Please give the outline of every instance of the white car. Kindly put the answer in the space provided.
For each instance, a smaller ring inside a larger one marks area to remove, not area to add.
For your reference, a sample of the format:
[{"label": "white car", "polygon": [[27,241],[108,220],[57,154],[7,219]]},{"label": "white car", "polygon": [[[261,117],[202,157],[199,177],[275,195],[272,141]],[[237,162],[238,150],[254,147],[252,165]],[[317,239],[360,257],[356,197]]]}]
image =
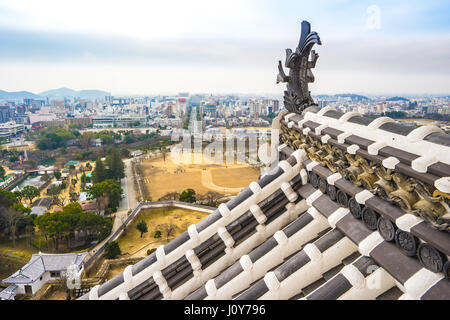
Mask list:
[{"label": "white car", "polygon": [[120,196],[123,198],[127,197],[126,196],[124,193]]}]

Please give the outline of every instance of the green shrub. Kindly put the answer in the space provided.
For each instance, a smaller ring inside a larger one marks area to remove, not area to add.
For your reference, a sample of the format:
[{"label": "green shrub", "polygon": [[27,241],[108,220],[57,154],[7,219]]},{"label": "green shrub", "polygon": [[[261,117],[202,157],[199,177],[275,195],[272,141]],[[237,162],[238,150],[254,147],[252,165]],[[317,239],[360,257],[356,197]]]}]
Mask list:
[{"label": "green shrub", "polygon": [[119,246],[117,242],[115,241],[110,241],[112,242],[107,242],[105,245],[105,257],[108,259],[114,259],[119,255],[121,254],[121,251]]},{"label": "green shrub", "polygon": [[160,238],[162,234],[163,233],[159,230],[156,230],[154,233],[154,238]]}]

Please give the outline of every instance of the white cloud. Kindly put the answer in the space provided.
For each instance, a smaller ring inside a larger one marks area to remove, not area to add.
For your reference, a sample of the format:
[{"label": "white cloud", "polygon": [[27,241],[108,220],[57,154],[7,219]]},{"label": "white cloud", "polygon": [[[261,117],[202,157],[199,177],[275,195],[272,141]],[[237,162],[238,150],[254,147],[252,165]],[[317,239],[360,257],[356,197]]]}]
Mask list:
[{"label": "white cloud", "polygon": [[0,4],[18,14],[22,15],[23,19],[4,19],[0,23],[33,30],[69,32],[96,34],[115,34],[143,40],[156,39],[171,37],[177,38],[190,34],[204,35],[219,34],[230,30],[222,30],[222,26],[226,25],[233,29],[237,27],[237,22],[250,21],[254,15],[245,1],[232,0],[222,1],[199,0],[183,1],[172,0],[158,1],[151,1],[129,0],[125,1],[103,0],[66,0],[62,1],[58,0],[2,0]]},{"label": "white cloud", "polygon": [[317,83],[311,85],[312,93],[347,92],[448,92],[450,70],[450,33],[444,28],[430,33],[432,17],[421,14],[440,7],[434,3],[408,2],[379,4],[381,17],[381,29],[369,30],[366,24],[367,16],[366,9],[372,2],[360,1],[330,0],[317,2],[293,1],[248,1],[238,0],[218,1],[210,0],[178,1],[46,0],[0,0],[0,89],[41,91],[56,87],[96,88],[119,93],[146,93],[187,91],[208,92],[259,92],[282,93],[283,85],[275,86],[276,66],[278,59],[284,61],[284,48],[294,48],[298,41],[301,19],[309,20],[324,44],[316,49],[320,56],[315,72]]}]

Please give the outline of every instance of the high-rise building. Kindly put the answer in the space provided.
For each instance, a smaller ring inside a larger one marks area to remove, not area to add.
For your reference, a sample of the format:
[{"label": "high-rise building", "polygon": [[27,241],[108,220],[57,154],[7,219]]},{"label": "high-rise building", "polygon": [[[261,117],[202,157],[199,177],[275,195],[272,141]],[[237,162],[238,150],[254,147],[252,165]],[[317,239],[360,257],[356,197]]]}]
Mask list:
[{"label": "high-rise building", "polygon": [[0,123],[4,123],[9,122],[12,116],[11,110],[9,106],[0,106]]},{"label": "high-rise building", "polygon": [[272,112],[277,113],[279,110],[279,100],[275,100],[277,99],[273,100],[272,101],[273,107]]}]

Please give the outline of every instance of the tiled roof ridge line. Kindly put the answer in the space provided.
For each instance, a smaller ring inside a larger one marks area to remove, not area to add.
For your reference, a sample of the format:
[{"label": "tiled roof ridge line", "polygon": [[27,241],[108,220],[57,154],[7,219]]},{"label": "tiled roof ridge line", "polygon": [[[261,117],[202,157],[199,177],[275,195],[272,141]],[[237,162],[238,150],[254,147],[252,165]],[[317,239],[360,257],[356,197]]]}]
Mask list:
[{"label": "tiled roof ridge line", "polygon": [[[297,163],[297,158],[302,159],[307,156],[305,152],[299,150],[293,158],[296,162],[293,166],[284,160],[279,163],[277,167],[282,170],[281,174],[268,181],[264,186],[260,188],[262,190],[257,194],[253,193],[248,197],[231,209],[231,213],[229,216],[220,218],[199,232],[197,235],[205,240],[212,236],[216,231],[217,227],[224,225],[238,218],[246,212],[247,205],[251,203],[256,204],[263,199],[272,194],[274,190],[278,189],[284,181],[291,179],[300,172],[301,167],[301,163]],[[132,277],[131,283],[137,284],[142,282],[150,276],[143,277],[142,274],[152,274],[158,270],[161,270],[169,265],[185,254],[186,250],[193,248],[200,243],[194,243],[190,236],[188,240],[166,255],[164,252],[164,246],[160,246],[154,254],[158,253],[156,261]],[[99,295],[99,287],[106,284],[94,286],[89,294],[89,299],[98,299],[105,294],[109,299],[120,295],[118,294],[112,294],[111,290]],[[125,283],[121,282],[111,289],[117,289]],[[262,177],[259,183],[264,179],[271,178],[269,177]],[[128,283],[124,285],[128,287],[133,285]],[[107,282],[113,283],[114,278]],[[223,211],[219,207],[218,212]],[[149,260],[150,257],[144,258]],[[200,238],[196,242],[201,241]],[[235,197],[237,197],[243,192],[242,192]],[[224,203],[221,207],[224,208]],[[227,204],[232,201],[231,199]],[[254,182],[250,184],[256,184]]]},{"label": "tiled roof ridge line", "polygon": [[[275,232],[273,236],[241,257],[237,263],[241,264],[240,272],[236,273],[234,264],[224,270],[211,280],[220,281],[214,296],[208,295],[208,299],[229,299],[241,290],[246,288],[245,284],[249,285],[254,279],[261,278],[272,267],[282,260],[302,249],[305,243],[314,238],[319,234],[324,231],[327,226],[326,220],[321,215],[313,216],[307,211],[303,211],[295,220],[289,223],[281,230]],[[288,231],[296,226],[301,227],[292,234]],[[273,247],[269,245],[270,240],[275,240],[277,244]],[[223,278],[229,278],[226,283],[221,284]]]},{"label": "tiled roof ridge line", "polygon": [[[358,251],[363,255],[368,255],[376,261],[377,261],[380,248],[385,245],[390,244],[380,236],[378,229],[364,237],[362,240],[350,239],[358,245]],[[415,280],[409,288],[404,286],[396,280],[396,284],[406,295],[405,296],[411,297],[413,296],[417,299],[419,299],[419,295],[410,290],[422,290],[420,296],[422,296],[433,290],[440,290],[434,286],[425,284],[420,284],[424,281],[420,280]],[[424,279],[434,279],[432,283],[437,283],[441,281],[448,281],[443,278],[442,272],[438,273],[433,272],[423,267],[416,258],[409,263],[413,262],[417,265],[423,274]],[[348,215],[349,219],[354,220],[359,224],[363,223],[350,215]],[[393,249],[399,251],[399,256],[404,256],[398,247],[394,245]],[[409,277],[405,282],[413,279],[417,275],[415,274]],[[345,224],[337,222],[338,228],[342,228]],[[375,256],[374,249],[378,249]],[[340,230],[346,234],[346,230]],[[448,236],[447,238],[447,245],[448,243]],[[325,213],[318,211],[322,214]],[[432,230],[438,232],[440,231]],[[386,271],[390,274],[388,270]]]},{"label": "tiled roof ridge line", "polygon": [[[426,173],[421,173],[417,174],[417,170],[413,168],[409,169],[407,164],[405,164],[406,159],[402,159],[400,164],[397,158],[395,166],[391,168],[391,162],[385,162],[390,158],[385,158],[382,162],[383,156],[377,156],[373,159],[369,156],[368,156],[366,151],[361,150],[361,154],[358,149],[357,154],[361,157],[367,160],[373,161],[386,168],[391,169],[402,174],[430,185],[440,192],[447,193],[450,191],[450,167],[442,163],[436,163],[442,166],[434,169],[440,172]],[[281,151],[282,153],[287,152],[288,155],[293,150],[286,146]],[[346,143],[342,146],[337,145],[335,140],[330,144],[341,149],[345,148]],[[310,137],[314,140],[320,140],[318,137],[314,135]],[[310,166],[317,162],[313,161],[307,164]],[[299,131],[295,126],[293,130]],[[445,224],[443,224],[441,228],[445,228]]]},{"label": "tiled roof ridge line", "polygon": [[[344,133],[357,135],[363,138],[385,143],[387,145],[418,154],[420,156],[425,156],[431,152],[427,147],[431,149],[439,161],[450,165],[450,149],[449,147],[424,140],[426,136],[432,133],[444,133],[441,129],[433,125],[422,126],[414,129],[409,134],[405,136],[384,130],[379,128],[380,124],[386,123],[386,119],[382,123],[376,118],[367,126],[362,125],[357,123],[353,123],[348,121],[357,115],[350,112],[344,114],[341,118],[343,121],[329,117],[324,114],[320,114],[309,111],[303,114],[303,119],[307,121],[312,121],[343,131]],[[444,148],[449,152],[439,152],[439,148]],[[304,120],[297,125],[304,128]],[[346,115],[349,115],[348,118],[342,118]],[[288,122],[285,119],[286,123],[293,122],[292,120]],[[334,110],[329,108],[327,111]],[[447,134],[449,141],[450,135]],[[373,154],[377,154],[375,150]]]}]

